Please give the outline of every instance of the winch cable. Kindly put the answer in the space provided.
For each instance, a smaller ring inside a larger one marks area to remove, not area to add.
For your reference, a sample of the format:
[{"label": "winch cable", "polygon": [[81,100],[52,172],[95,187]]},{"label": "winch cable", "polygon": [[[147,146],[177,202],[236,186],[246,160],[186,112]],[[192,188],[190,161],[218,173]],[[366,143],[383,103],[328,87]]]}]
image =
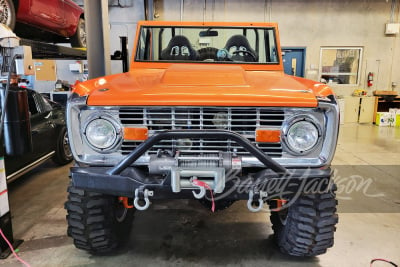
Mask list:
[{"label": "winch cable", "polygon": [[202,181],[195,179],[193,179],[192,182],[192,184],[197,186],[202,187],[209,190],[211,195],[211,200],[212,204],[211,211],[214,212],[215,212],[215,203],[213,194],[212,189],[208,184]]}]

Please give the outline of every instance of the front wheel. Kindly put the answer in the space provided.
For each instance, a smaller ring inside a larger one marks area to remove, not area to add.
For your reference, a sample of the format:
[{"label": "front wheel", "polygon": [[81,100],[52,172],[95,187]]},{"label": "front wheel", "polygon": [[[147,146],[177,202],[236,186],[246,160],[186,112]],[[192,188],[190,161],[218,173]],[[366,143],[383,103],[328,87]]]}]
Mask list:
[{"label": "front wheel", "polygon": [[125,208],[122,203],[118,200],[118,197],[111,196],[89,191],[78,189],[71,185],[68,188],[69,196],[64,208],[67,210],[68,236],[72,237],[76,248],[84,250],[94,254],[105,254],[113,251],[121,245],[126,240],[129,235],[133,219],[134,210]]},{"label": "front wheel", "polygon": [[336,209],[337,202],[335,197],[336,185],[332,184],[331,189],[323,193],[303,194],[293,203],[288,208],[277,211],[271,211],[271,221],[273,225],[274,235],[275,241],[280,249],[283,253],[295,256],[316,256],[325,253],[327,249],[333,246],[334,240],[334,234],[338,220]]},{"label": "front wheel", "polygon": [[86,39],[85,20],[82,18],[80,18],[78,22],[76,31],[74,35],[70,38],[70,42],[72,47],[82,48],[86,48],[87,46]]},{"label": "front wheel", "polygon": [[53,160],[56,164],[63,165],[70,163],[73,159],[72,153],[70,147],[69,140],[66,128],[64,127],[63,127],[60,132],[57,141],[56,148],[56,152],[53,158]]},{"label": "front wheel", "polygon": [[12,0],[0,0],[0,23],[4,24],[7,26],[12,30],[14,30],[16,21],[16,14],[14,5]]}]

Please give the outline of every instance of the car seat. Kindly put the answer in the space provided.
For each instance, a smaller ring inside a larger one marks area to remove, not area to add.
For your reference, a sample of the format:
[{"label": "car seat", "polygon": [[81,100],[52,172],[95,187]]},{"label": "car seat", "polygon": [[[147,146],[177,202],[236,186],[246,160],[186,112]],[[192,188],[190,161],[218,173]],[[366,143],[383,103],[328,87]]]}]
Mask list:
[{"label": "car seat", "polygon": [[[258,56],[255,50],[251,48],[251,47],[247,39],[244,35],[232,35],[228,40],[224,48],[225,49],[231,54],[232,54],[232,58],[230,58],[234,61],[256,62],[258,62]],[[248,52],[254,55],[254,57],[247,53],[243,52],[234,52],[237,51],[250,51]]]},{"label": "car seat", "polygon": [[168,46],[164,49],[162,51],[160,56],[160,60],[197,60],[198,56],[198,54],[196,50],[192,47],[189,40],[184,36],[180,35],[175,35],[177,36],[172,37],[168,44]]}]

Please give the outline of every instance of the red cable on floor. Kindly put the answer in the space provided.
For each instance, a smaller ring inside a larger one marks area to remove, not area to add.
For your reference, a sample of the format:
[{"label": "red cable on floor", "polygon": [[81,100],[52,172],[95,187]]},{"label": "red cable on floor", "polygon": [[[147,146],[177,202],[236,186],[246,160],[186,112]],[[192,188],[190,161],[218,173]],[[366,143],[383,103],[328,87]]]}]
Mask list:
[{"label": "red cable on floor", "polygon": [[28,267],[32,267],[30,265],[19,257],[15,251],[12,245],[6,237],[3,232],[1,228],[0,230],[0,234],[2,237],[6,242],[11,250],[13,254],[16,258],[19,261],[23,264]]},{"label": "red cable on floor", "polygon": [[215,203],[213,195],[212,188],[206,183],[202,181],[195,179],[192,182],[192,184],[198,186],[203,187],[209,190],[211,195],[212,204],[211,211],[214,212],[215,210]]}]

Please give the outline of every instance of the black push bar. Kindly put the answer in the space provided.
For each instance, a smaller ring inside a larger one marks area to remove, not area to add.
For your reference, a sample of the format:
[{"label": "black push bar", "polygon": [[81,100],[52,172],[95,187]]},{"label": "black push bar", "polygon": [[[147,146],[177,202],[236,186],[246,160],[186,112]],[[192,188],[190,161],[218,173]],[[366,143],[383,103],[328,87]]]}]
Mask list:
[{"label": "black push bar", "polygon": [[235,141],[267,167],[274,171],[280,176],[284,176],[289,174],[288,170],[274,160],[254,145],[246,138],[235,132],[224,130],[168,130],[157,133],[138,146],[125,158],[119,163],[108,171],[107,174],[112,175],[118,175],[132,164],[149,149],[158,143],[163,140],[175,138],[177,139],[188,138],[220,139],[228,139]]}]

